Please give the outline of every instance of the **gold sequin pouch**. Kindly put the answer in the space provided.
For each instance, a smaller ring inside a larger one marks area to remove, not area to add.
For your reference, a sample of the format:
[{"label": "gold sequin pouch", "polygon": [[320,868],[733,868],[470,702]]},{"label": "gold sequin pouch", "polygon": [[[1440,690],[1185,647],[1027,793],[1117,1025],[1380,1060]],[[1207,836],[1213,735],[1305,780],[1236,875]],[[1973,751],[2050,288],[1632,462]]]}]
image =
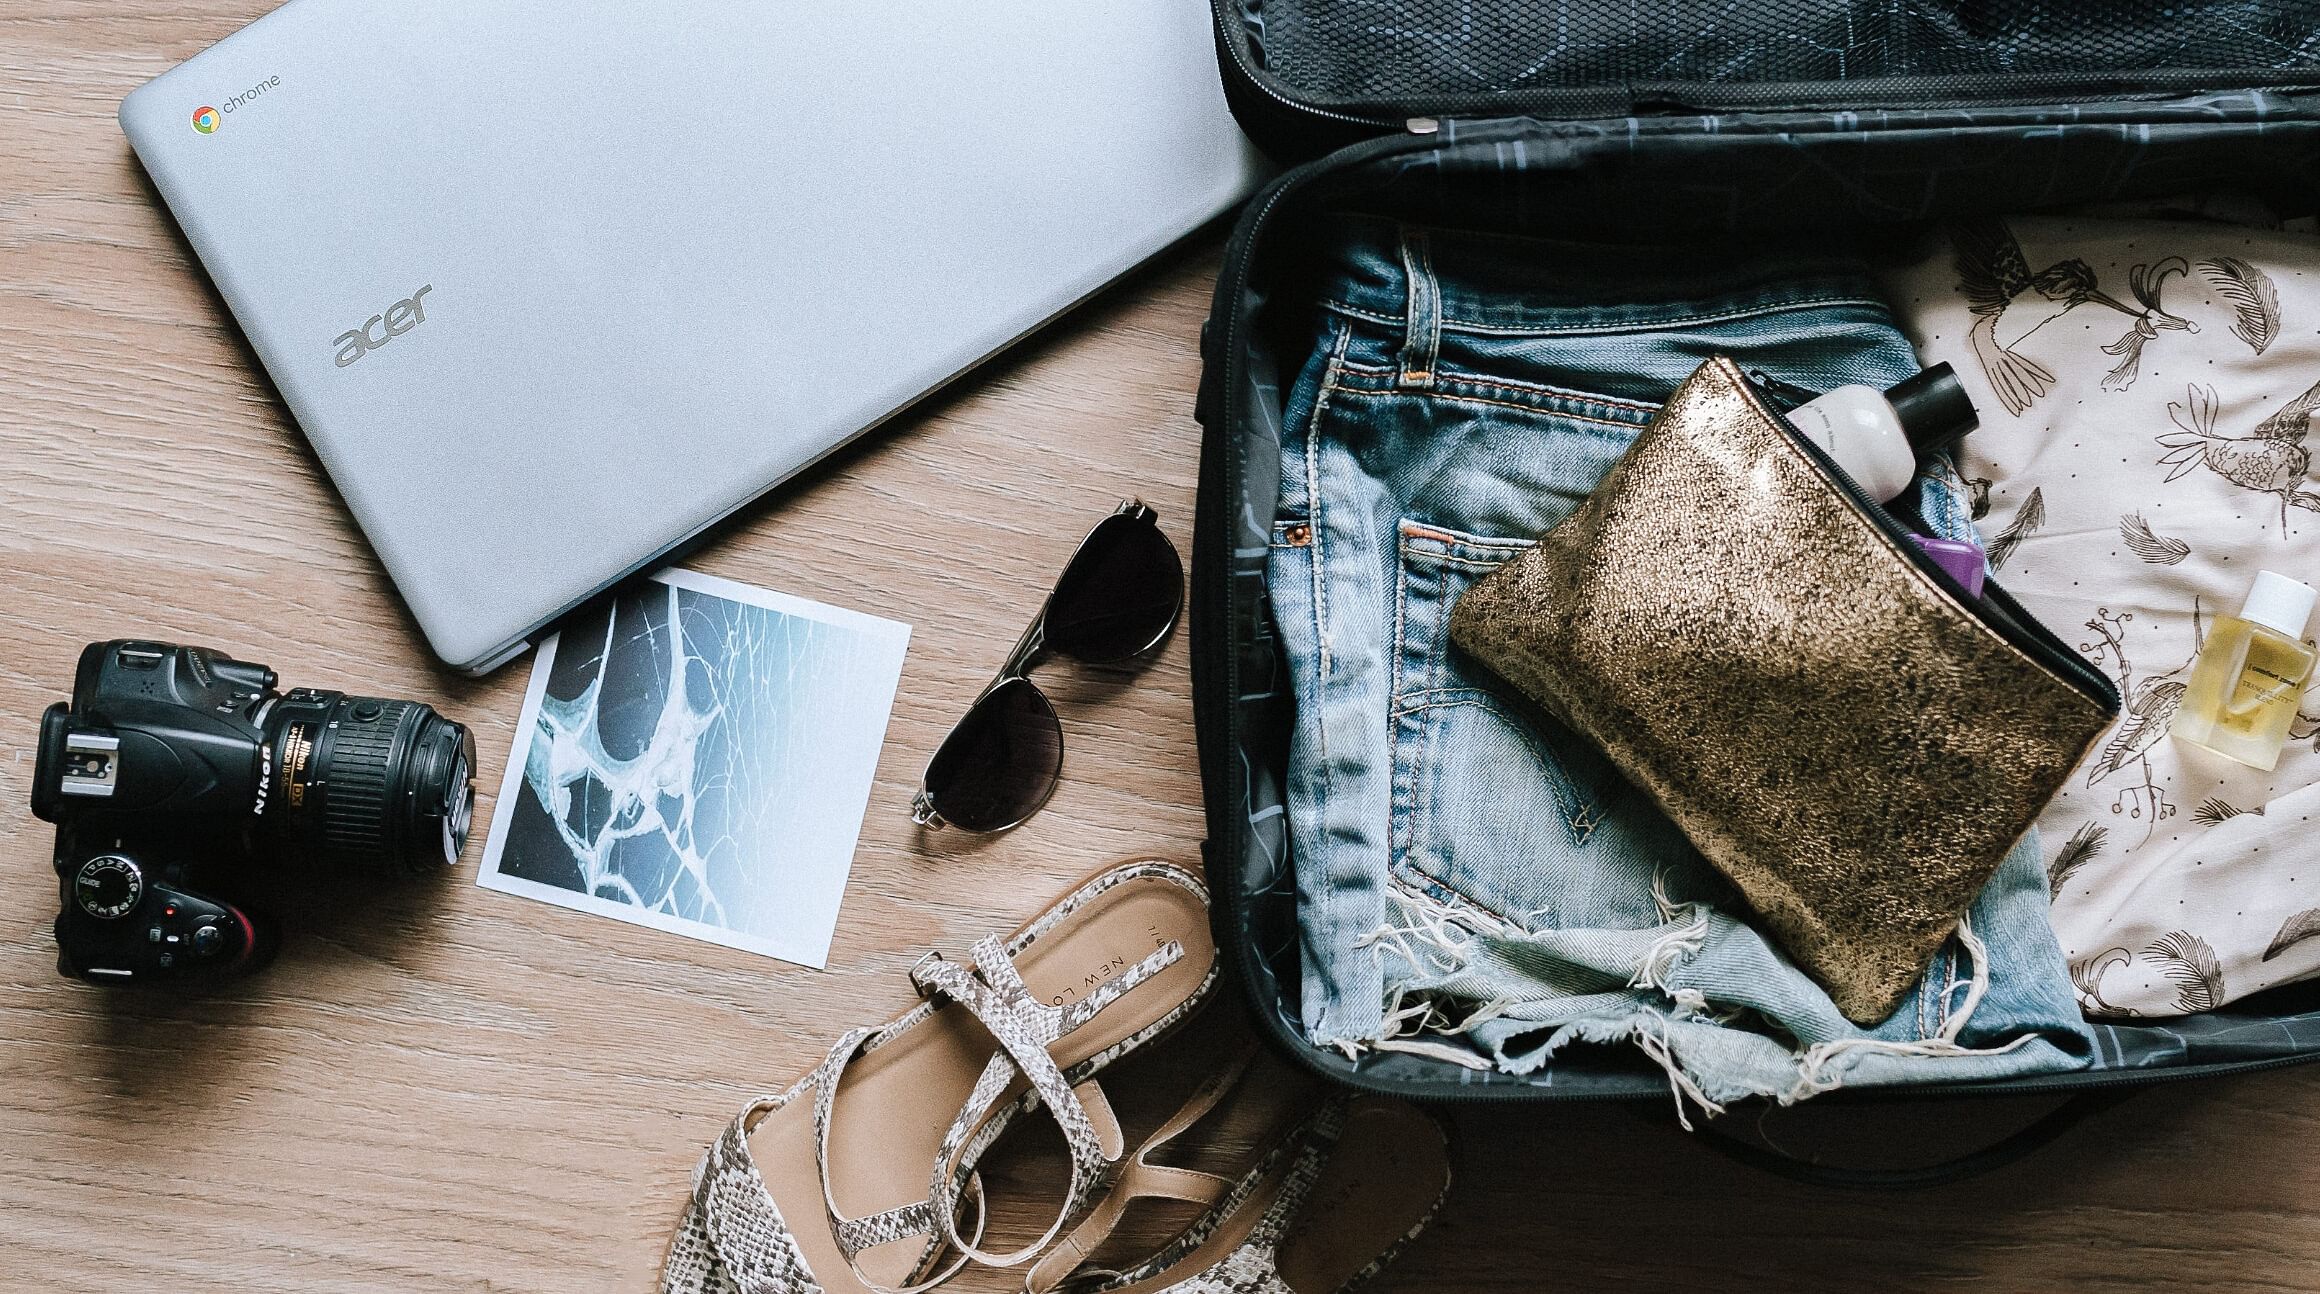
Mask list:
[{"label": "gold sequin pouch", "polygon": [[1596,742],[1742,892],[1767,930],[1855,1024],[1879,1023],[1905,998],[1984,883],[2119,710],[2116,688],[1993,584],[1975,599],[1910,542],[1906,529],[1773,411],[1732,361],[1718,358],[1696,370],[1584,503],[1529,550],[1472,587],[1451,616],[1453,642],[1570,727]]}]

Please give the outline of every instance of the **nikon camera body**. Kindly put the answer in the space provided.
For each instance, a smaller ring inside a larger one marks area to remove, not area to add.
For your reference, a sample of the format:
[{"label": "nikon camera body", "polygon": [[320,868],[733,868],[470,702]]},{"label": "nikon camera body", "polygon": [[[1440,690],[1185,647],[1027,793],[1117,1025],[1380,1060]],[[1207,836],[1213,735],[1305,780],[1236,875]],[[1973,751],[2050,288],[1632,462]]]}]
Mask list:
[{"label": "nikon camera body", "polygon": [[54,863],[62,895],[55,927],[61,973],[104,984],[205,977],[254,968],[270,955],[275,935],[241,903],[261,865],[427,871],[453,864],[464,847],[472,811],[473,740],[468,730],[422,703],[307,689],[277,693],[275,671],[201,648],[117,639],[88,646],[80,656],[70,703],[52,705],[43,717],[31,799],[35,815],[58,826]]}]

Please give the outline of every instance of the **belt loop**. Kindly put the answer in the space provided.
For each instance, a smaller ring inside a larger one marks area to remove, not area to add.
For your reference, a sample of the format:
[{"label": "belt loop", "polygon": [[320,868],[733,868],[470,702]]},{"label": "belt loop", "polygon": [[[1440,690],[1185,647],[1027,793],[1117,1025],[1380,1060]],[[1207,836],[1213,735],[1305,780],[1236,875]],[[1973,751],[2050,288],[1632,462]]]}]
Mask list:
[{"label": "belt loop", "polygon": [[1441,307],[1439,286],[1432,267],[1427,235],[1423,228],[1402,225],[1400,245],[1407,291],[1406,334],[1398,360],[1397,386],[1404,389],[1430,389],[1433,385],[1441,331]]}]

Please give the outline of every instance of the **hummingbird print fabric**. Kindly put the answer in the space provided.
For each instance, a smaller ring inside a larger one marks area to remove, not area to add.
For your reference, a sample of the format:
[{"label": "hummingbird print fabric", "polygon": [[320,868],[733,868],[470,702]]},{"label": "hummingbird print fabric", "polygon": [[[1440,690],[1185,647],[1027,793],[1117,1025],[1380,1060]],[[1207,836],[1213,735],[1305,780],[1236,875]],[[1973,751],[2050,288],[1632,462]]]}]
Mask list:
[{"label": "hummingbird print fabric", "polygon": [[2320,411],[2320,235],[2271,225],[2139,217],[1984,219],[1942,230],[1884,285],[1923,361],[1950,361],[1976,401],[1982,424],[1955,453],[1997,580],[2120,686],[2122,715],[2041,818],[2056,929],[2083,1010],[2098,1018],[2165,1017],[2201,1012],[2260,990],[2320,973],[2320,692],[2308,691],[2277,769],[2262,773],[2171,741],[2167,734],[2201,646],[2219,616],[2233,615],[2260,568],[2320,584],[2320,481],[2313,476],[2311,415]]}]

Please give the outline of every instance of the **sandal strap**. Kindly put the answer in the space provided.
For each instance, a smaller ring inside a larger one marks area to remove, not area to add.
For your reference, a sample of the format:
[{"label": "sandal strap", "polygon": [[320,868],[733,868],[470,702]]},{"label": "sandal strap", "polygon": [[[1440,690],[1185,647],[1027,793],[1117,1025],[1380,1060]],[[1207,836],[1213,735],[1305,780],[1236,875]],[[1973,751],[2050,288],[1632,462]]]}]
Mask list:
[{"label": "sandal strap", "polygon": [[[1112,1271],[1088,1266],[1065,1277],[1062,1288],[1102,1290],[1144,1284],[1172,1272],[1234,1221],[1268,1183],[1278,1182],[1267,1203],[1223,1263],[1230,1269],[1230,1289],[1237,1294],[1291,1294],[1278,1269],[1279,1248],[1284,1236],[1308,1215],[1312,1194],[1341,1136],[1351,1100],[1343,1094],[1320,1097],[1317,1107],[1309,1084],[1295,1100],[1279,1101],[1286,1093],[1267,1084],[1268,1116],[1303,1113],[1303,1117],[1267,1118],[1277,1137],[1225,1194],[1187,1229],[1141,1260]],[[1211,1285],[1198,1278],[1168,1285],[1169,1290],[1211,1289]],[[1211,1278],[1224,1274],[1219,1268],[1210,1268]]]},{"label": "sandal strap", "polygon": [[935,1229],[932,1201],[920,1201],[864,1217],[833,1217],[833,1237],[842,1253],[850,1258],[866,1250],[911,1237],[934,1234]]},{"label": "sandal strap", "polygon": [[[887,1287],[863,1274],[855,1260],[864,1249],[918,1235],[934,1236],[938,1230],[933,1223],[931,1201],[920,1201],[859,1219],[841,1214],[832,1193],[828,1153],[835,1096],[844,1071],[857,1056],[874,1047],[885,1028],[858,1028],[843,1035],[805,1081],[814,1091],[815,1151],[825,1210],[834,1240],[858,1280],[874,1294],[924,1294],[957,1274],[965,1266],[965,1256],[958,1256],[931,1275],[899,1287]],[[971,1196],[976,1216],[975,1233],[979,1238],[987,1222],[979,1174],[970,1173],[965,1194]],[[930,1261],[936,1251],[931,1243],[924,1261]]]},{"label": "sandal strap", "polygon": [[1052,1109],[1069,1150],[1075,1178],[1089,1165],[1099,1169],[1111,1158],[1086,1110],[1048,1049],[1068,1031],[1062,1010],[1035,999],[995,940],[983,940],[973,947],[974,971],[940,959],[923,962],[912,973],[923,989],[943,994],[973,1015],[1000,1045],[942,1142],[929,1202],[945,1200],[942,1188],[954,1182],[950,1167],[967,1134],[978,1129],[1020,1072],[1035,1094]]},{"label": "sandal strap", "polygon": [[765,1116],[785,1103],[785,1098],[767,1097],[754,1102],[730,1122],[696,1169],[690,1212],[698,1217],[697,1226],[689,1220],[664,1275],[663,1290],[695,1290],[717,1288],[719,1275],[741,1294],[790,1294],[803,1289],[818,1289],[804,1255],[781,1220],[748,1149],[749,1134]]},{"label": "sandal strap", "polygon": [[[971,1259],[963,1252],[953,1251],[947,1261],[928,1271],[931,1260],[939,1250],[931,1244],[920,1263],[921,1278],[897,1289],[890,1289],[864,1276],[853,1260],[861,1249],[847,1250],[845,1256],[856,1277],[874,1294],[923,1294],[948,1282],[965,1268]],[[966,1195],[975,1210],[974,1238],[979,1242],[988,1224],[989,1216],[984,1190],[979,1172],[969,1172]],[[904,1239],[916,1235],[933,1233],[935,1228],[929,1227],[903,1232],[893,1238]],[[927,1201],[888,1212],[901,1213],[931,1208]]]},{"label": "sandal strap", "polygon": [[[804,1083],[813,1087],[816,1166],[833,1240],[858,1281],[875,1294],[923,1294],[955,1276],[968,1260],[961,1254],[930,1275],[899,1287],[887,1287],[864,1274],[856,1260],[863,1250],[919,1235],[934,1236],[941,1230],[934,1224],[932,1200],[924,1200],[860,1218],[846,1216],[838,1208],[831,1185],[829,1147],[834,1101],[844,1071],[855,1058],[874,1046],[884,1028],[858,1028],[843,1035]],[[963,1195],[971,1195],[976,1211],[975,1233],[979,1238],[987,1222],[979,1174],[971,1173]],[[937,1251],[931,1240],[921,1265],[931,1261]]]},{"label": "sandal strap", "polygon": [[1050,1294],[1095,1254],[1117,1229],[1131,1203],[1145,1199],[1167,1199],[1207,1206],[1217,1205],[1234,1185],[1234,1180],[1215,1174],[1151,1163],[1152,1154],[1204,1120],[1245,1077],[1256,1054],[1252,1045],[1197,1089],[1184,1105],[1139,1146],[1121,1169],[1111,1192],[1083,1221],[1035,1263],[1025,1282],[1026,1294]]},{"label": "sandal strap", "polygon": [[[817,1174],[823,1195],[825,1210],[833,1236],[842,1252],[851,1260],[858,1248],[848,1248],[848,1235],[865,1229],[884,1230],[897,1225],[891,1220],[895,1214],[926,1206],[925,1202],[878,1214],[869,1219],[850,1218],[840,1212],[832,1191],[828,1151],[835,1097],[844,1071],[879,1031],[872,1028],[857,1028],[843,1035],[803,1083],[814,1091],[812,1113]],[[898,1232],[888,1239],[907,1237],[908,1232]]]},{"label": "sandal strap", "polygon": [[[1054,1041],[1080,1027],[1129,989],[1183,957],[1181,945],[1173,941],[1067,1008],[1037,1002],[1013,965],[1001,940],[989,937],[972,946],[973,972],[932,955],[912,970],[912,979],[924,994],[941,993],[976,1017],[1000,1044],[944,1137],[927,1199],[857,1219],[842,1214],[834,1198],[829,1161],[832,1113],[842,1074],[854,1058],[876,1045],[881,1029],[859,1028],[841,1037],[803,1085],[814,1089],[815,1154],[833,1240],[859,1280],[875,1294],[918,1294],[946,1281],[970,1261],[995,1266],[1014,1266],[1035,1256],[1069,1220],[1062,1217],[1038,1245],[1015,1254],[993,1255],[978,1249],[987,1220],[979,1174],[960,1172],[960,1164],[977,1161],[993,1136],[991,1116],[1019,1071],[1027,1075],[1037,1099],[1053,1108],[1073,1154],[1074,1178],[1066,1213],[1075,1216],[1100,1188],[1124,1141],[1115,1115],[1092,1081],[1075,1093],[1048,1050]],[[857,1259],[865,1250],[922,1235],[931,1237],[927,1263],[945,1246],[954,1255],[929,1277],[898,1288],[885,1287],[862,1273]],[[976,1209],[973,1237],[961,1235],[958,1210],[970,1193]],[[1081,1166],[1086,1155],[1093,1155],[1093,1177]]]},{"label": "sandal strap", "polygon": [[[923,988],[944,994],[974,1014],[1001,1045],[943,1140],[929,1189],[944,1242],[981,1265],[1005,1268],[1030,1262],[1084,1215],[1109,1182],[1112,1168],[1125,1148],[1117,1120],[1093,1083],[1083,1085],[1090,1100],[1074,1089],[1048,1050],[1056,1040],[1085,1024],[1115,1000],[1184,957],[1183,945],[1173,940],[1081,998],[1062,1006],[1040,1002],[1030,993],[998,939],[984,939],[972,948],[974,971],[937,959],[921,963],[912,973]],[[1044,1103],[1053,1113],[1069,1150],[1070,1176],[1065,1201],[1047,1231],[1031,1245],[999,1255],[982,1250],[957,1232],[957,1209],[962,1187],[958,1168],[971,1139],[980,1141],[989,1114],[1018,1072],[1030,1083],[1033,1109]]]}]

